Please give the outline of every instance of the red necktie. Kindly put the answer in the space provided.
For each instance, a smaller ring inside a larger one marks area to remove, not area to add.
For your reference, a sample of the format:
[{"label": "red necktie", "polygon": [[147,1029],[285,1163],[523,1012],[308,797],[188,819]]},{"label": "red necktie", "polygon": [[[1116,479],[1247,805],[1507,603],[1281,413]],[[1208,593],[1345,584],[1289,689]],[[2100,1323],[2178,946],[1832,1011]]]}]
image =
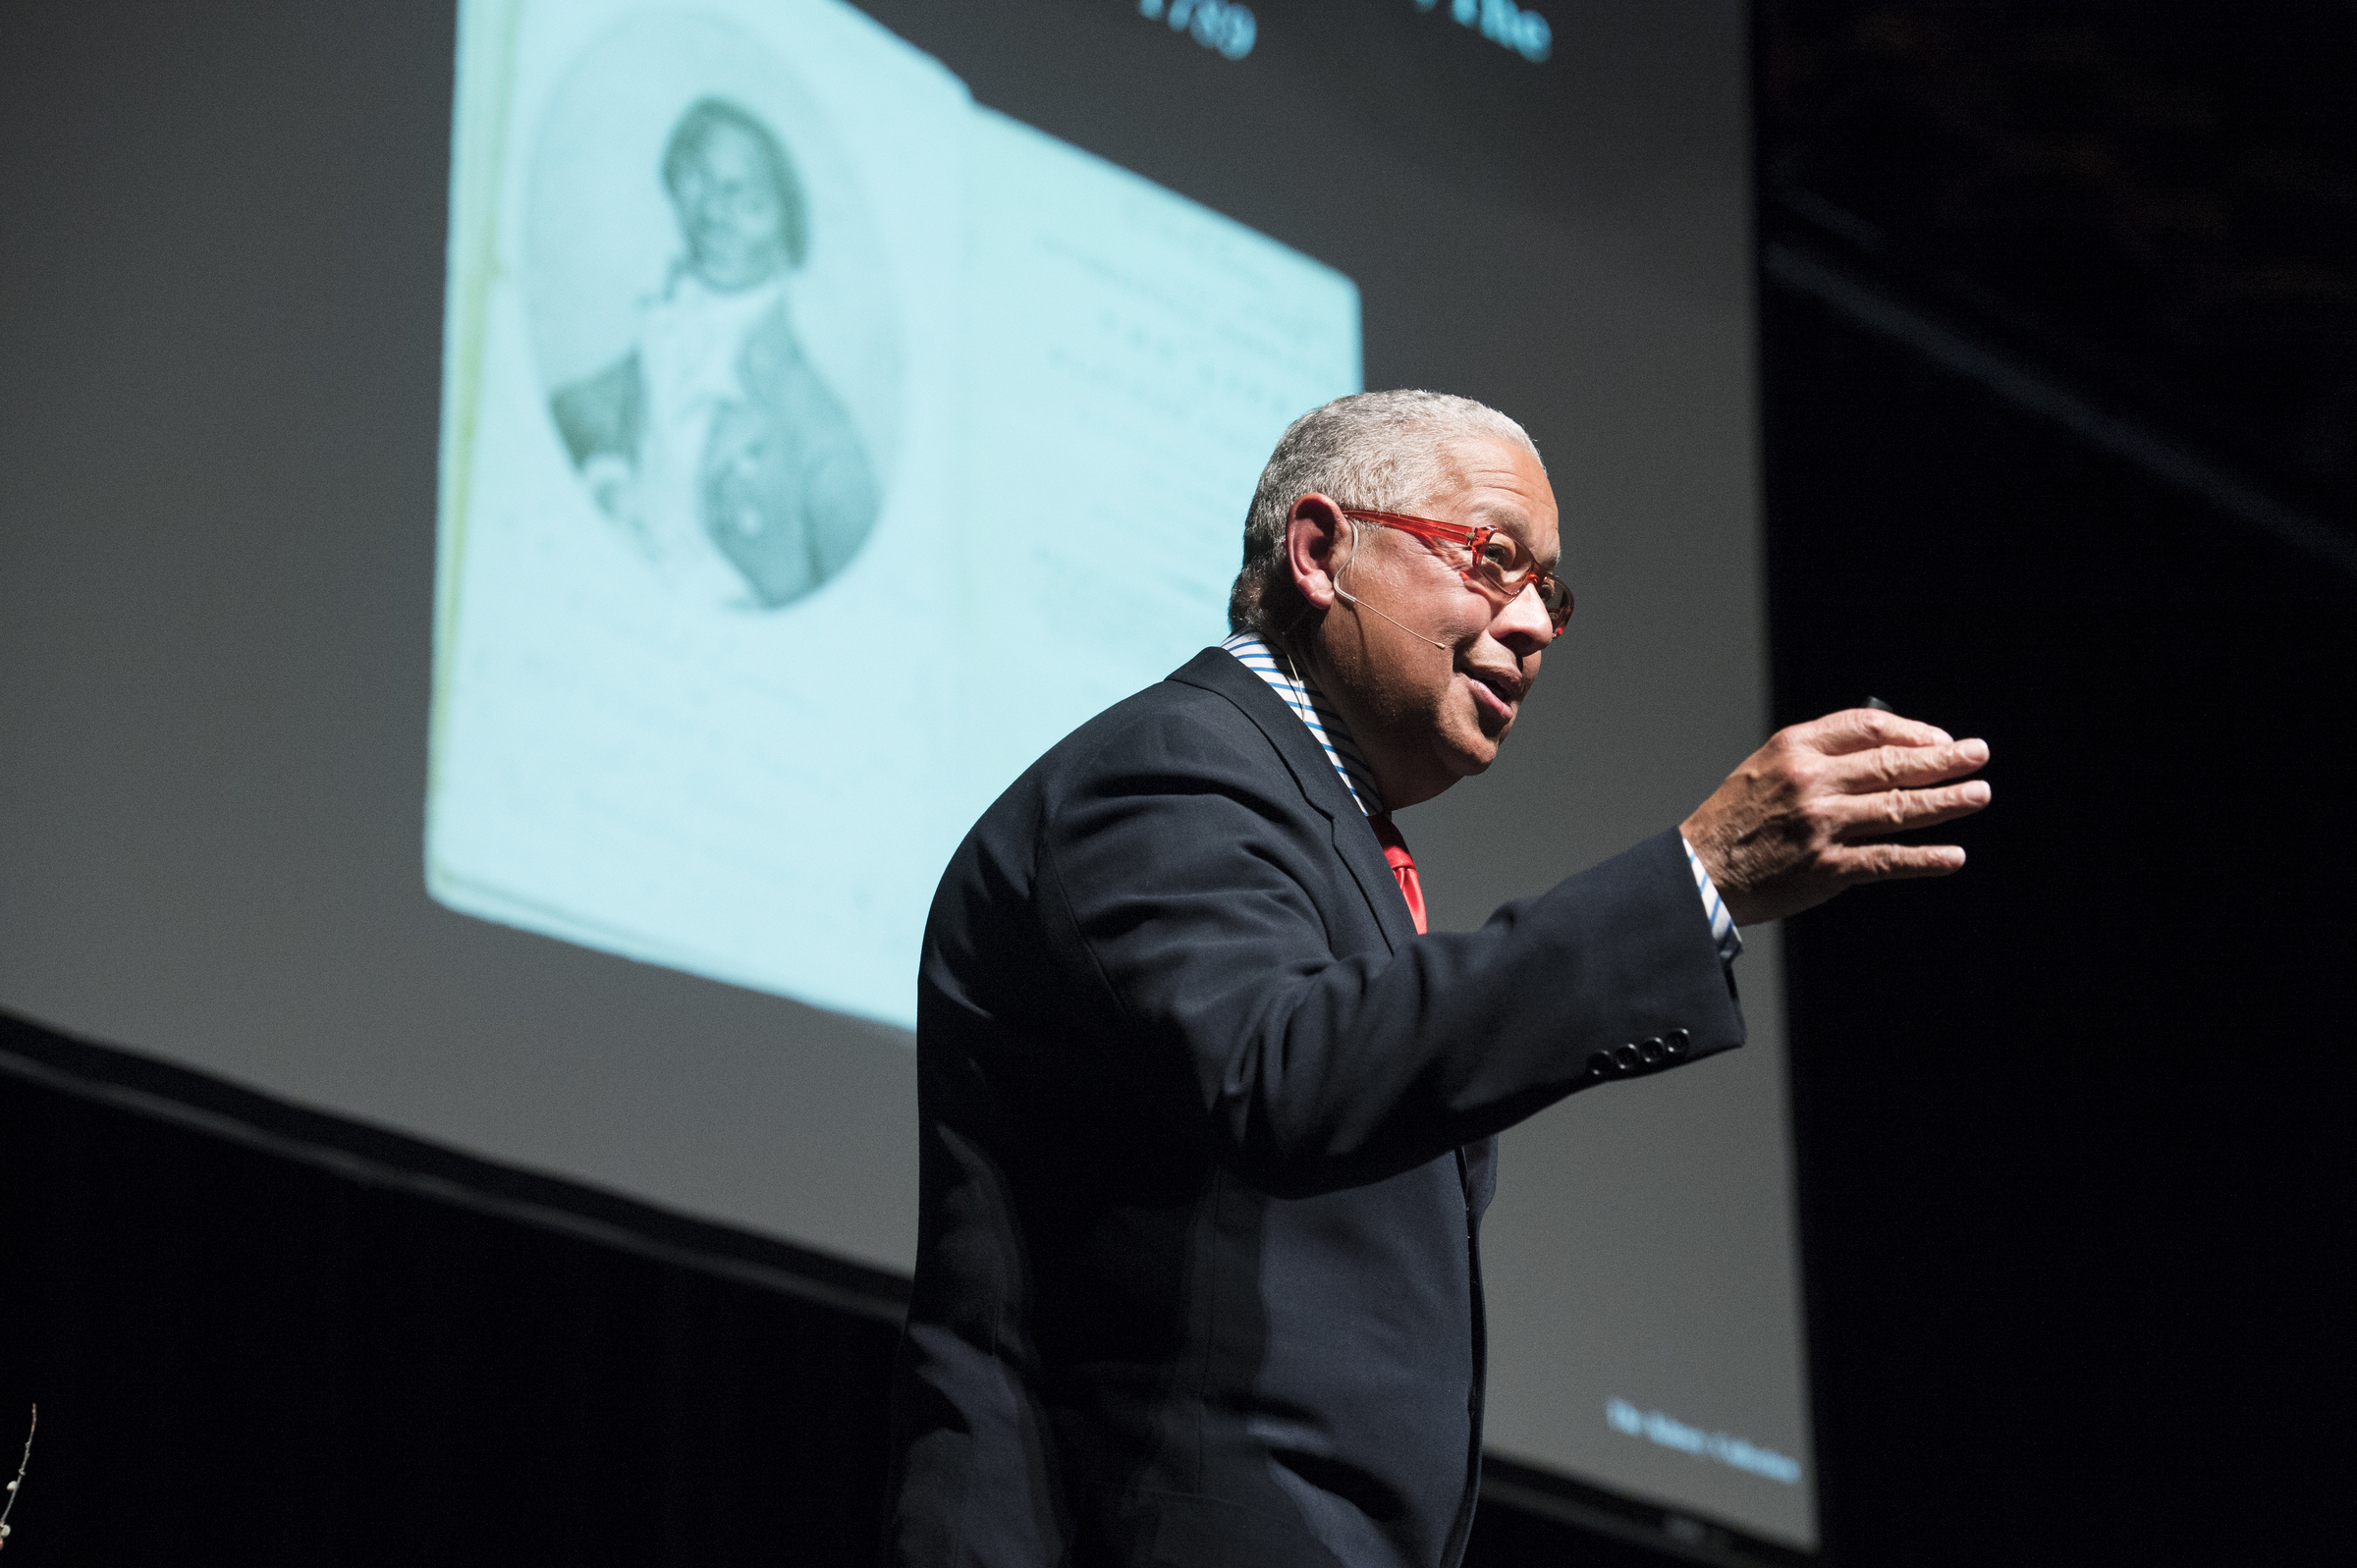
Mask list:
[{"label": "red necktie", "polygon": [[1405,901],[1417,933],[1421,936],[1427,932],[1427,912],[1414,861],[1401,836],[1388,813],[1369,817],[1369,819]]}]

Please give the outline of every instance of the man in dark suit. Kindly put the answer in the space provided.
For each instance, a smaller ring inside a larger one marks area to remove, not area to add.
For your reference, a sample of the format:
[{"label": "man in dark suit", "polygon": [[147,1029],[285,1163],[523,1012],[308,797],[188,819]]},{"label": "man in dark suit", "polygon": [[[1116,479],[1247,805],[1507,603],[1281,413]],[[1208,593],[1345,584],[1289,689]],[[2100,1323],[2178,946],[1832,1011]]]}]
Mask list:
[{"label": "man in dark suit", "polygon": [[1571,604],[1556,577],[1557,508],[1538,455],[1517,424],[1478,405],[1418,392],[1345,398],[1295,421],[1253,499],[1228,642],[1086,725],[1037,762],[977,823],[944,876],[927,930],[919,999],[921,1205],[918,1271],[895,1385],[896,1458],[886,1559],[904,1564],[1454,1564],[1464,1547],[1479,1473],[1483,1360],[1477,1229],[1493,1186],[1494,1134],[1577,1088],[1658,1070],[1740,1045],[1733,926],[1805,908],[1855,881],[1954,870],[1960,849],[1859,841],[1979,809],[1986,747],[1888,714],[1853,711],[1780,733],[1678,828],[1496,914],[1478,933],[1425,935],[1414,866],[1388,816],[1489,767]]}]

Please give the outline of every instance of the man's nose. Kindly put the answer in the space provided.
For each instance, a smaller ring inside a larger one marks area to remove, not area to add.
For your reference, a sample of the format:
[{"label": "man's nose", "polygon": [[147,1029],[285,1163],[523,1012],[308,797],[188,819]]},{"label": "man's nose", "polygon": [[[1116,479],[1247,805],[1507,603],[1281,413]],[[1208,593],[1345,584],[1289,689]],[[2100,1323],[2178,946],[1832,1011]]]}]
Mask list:
[{"label": "man's nose", "polygon": [[1537,584],[1533,580],[1503,607],[1491,626],[1492,635],[1521,651],[1535,651],[1545,648],[1560,635],[1546,607]]}]

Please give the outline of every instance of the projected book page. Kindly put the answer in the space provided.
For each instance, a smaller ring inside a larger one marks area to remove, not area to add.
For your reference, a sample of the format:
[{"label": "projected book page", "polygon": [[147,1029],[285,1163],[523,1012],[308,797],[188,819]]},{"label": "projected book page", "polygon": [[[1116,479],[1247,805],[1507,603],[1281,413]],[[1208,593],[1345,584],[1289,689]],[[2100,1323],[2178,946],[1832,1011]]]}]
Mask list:
[{"label": "projected book page", "polygon": [[971,594],[959,660],[968,683],[967,761],[1004,786],[1056,739],[1227,634],[1226,610],[1249,500],[1279,434],[1304,410],[1361,387],[1358,295],[1349,279],[1132,173],[998,113],[975,111],[966,187],[972,210],[962,311],[970,381],[960,519]]},{"label": "projected book page", "polygon": [[973,104],[955,76],[844,5],[468,5],[455,148],[453,252],[426,874],[433,896],[467,914],[907,1027],[923,918],[940,868],[986,803],[1058,735],[1218,638],[1252,478],[1289,416],[1359,386],[1358,304],[1349,279],[1135,176]]}]

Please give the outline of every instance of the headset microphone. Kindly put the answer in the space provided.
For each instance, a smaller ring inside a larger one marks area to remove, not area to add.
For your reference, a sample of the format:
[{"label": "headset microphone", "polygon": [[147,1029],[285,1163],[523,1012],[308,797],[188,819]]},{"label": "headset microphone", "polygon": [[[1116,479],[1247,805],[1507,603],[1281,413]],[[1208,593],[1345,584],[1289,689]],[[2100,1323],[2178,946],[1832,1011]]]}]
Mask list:
[{"label": "headset microphone", "polygon": [[1343,588],[1340,581],[1341,572],[1355,563],[1358,540],[1358,523],[1353,517],[1350,521],[1353,548],[1350,561],[1335,573],[1333,585],[1338,597],[1384,620],[1421,641],[1429,643],[1444,652],[1452,652],[1452,645],[1415,631]]},{"label": "headset microphone", "polygon": [[1419,640],[1427,642],[1445,652],[1451,651],[1451,645],[1417,632],[1343,589],[1337,582],[1334,589],[1338,597],[1381,618]]}]

